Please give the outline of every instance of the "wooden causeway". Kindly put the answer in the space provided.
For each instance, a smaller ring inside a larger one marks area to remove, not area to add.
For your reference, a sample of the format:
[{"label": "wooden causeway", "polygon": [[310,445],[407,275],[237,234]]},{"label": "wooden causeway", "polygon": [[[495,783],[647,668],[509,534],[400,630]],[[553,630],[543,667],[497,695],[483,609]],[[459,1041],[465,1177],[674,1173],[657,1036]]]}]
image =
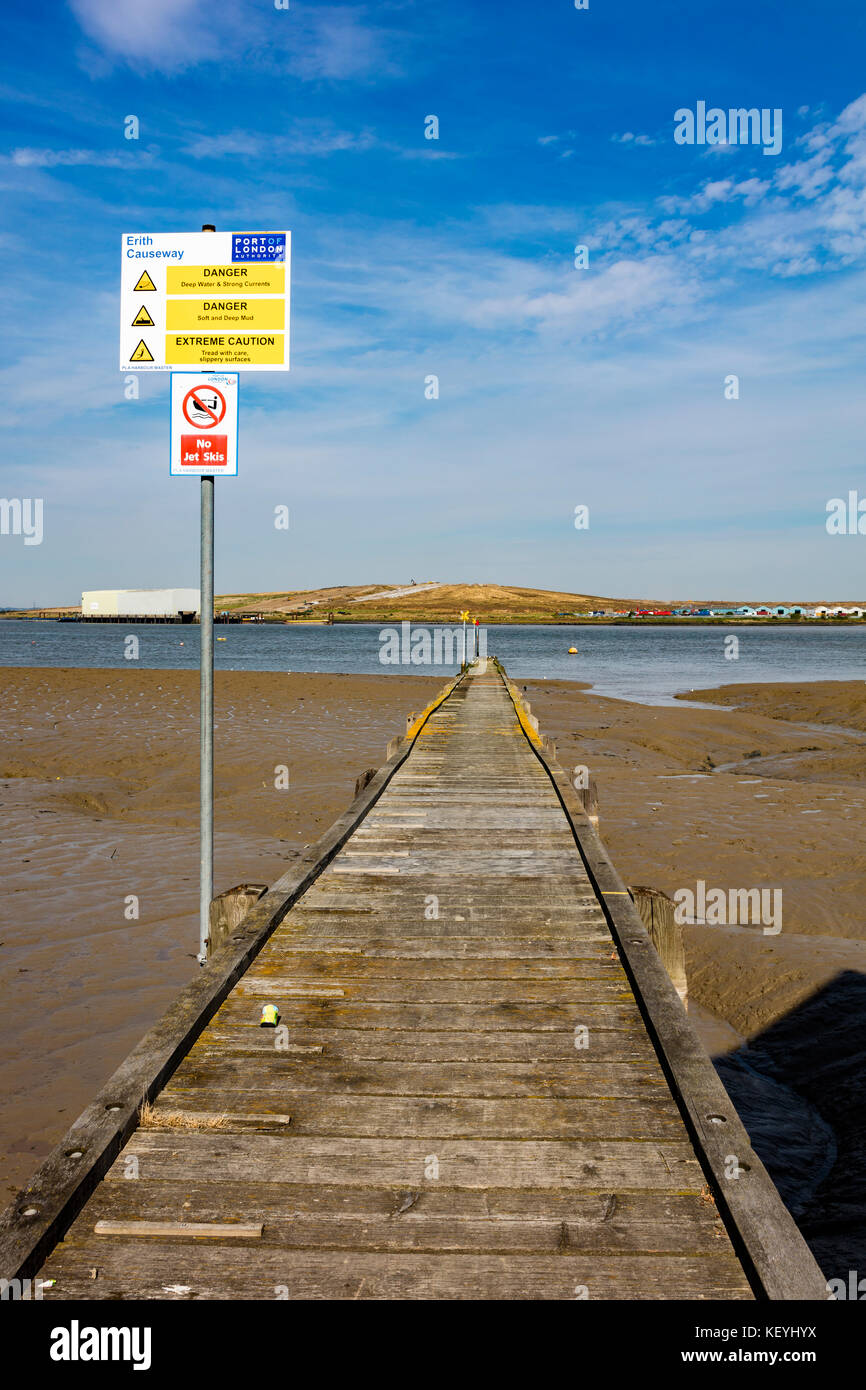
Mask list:
[{"label": "wooden causeway", "polygon": [[[346,843],[288,912],[222,1002],[41,1269],[46,1299],[609,1299],[750,1299],[756,1291],[715,1197],[583,859],[569,817],[502,676],[492,667],[459,683],[416,733],[411,750]],[[263,1004],[278,1005],[279,1027],[259,1027]]]}]

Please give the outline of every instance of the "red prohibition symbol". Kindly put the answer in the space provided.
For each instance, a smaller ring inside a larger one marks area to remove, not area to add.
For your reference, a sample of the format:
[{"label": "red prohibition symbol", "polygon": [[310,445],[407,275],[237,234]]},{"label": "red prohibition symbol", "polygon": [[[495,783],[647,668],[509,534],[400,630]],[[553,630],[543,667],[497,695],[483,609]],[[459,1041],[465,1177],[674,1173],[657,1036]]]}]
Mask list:
[{"label": "red prohibition symbol", "polygon": [[182,407],[184,416],[195,429],[213,429],[222,421],[226,413],[226,401],[219,389],[201,384],[187,392],[184,398]]}]

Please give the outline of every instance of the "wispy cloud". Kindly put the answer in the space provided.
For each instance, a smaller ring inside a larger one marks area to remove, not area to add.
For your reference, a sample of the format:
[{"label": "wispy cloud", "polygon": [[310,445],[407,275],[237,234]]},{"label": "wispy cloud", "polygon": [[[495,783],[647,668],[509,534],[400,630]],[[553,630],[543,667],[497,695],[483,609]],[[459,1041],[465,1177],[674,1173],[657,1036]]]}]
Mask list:
[{"label": "wispy cloud", "polygon": [[318,158],[346,151],[360,152],[368,150],[378,143],[373,131],[365,128],[358,131],[340,129],[330,122],[309,118],[299,118],[291,123],[288,131],[280,134],[265,134],[259,131],[238,130],[220,135],[200,135],[185,145],[184,153],[196,158],[235,156],[242,158],[282,157],[289,156]]},{"label": "wispy cloud", "polygon": [[10,158],[14,165],[23,168],[54,168],[79,166],[129,168],[151,163],[155,157],[153,152],[124,149],[112,151],[107,150],[34,148],[22,147],[12,151]]},{"label": "wispy cloud", "polygon": [[69,0],[71,9],[93,50],[83,56],[84,64],[95,76],[120,64],[137,71],[175,75],[204,64],[234,60],[285,71],[305,81],[340,81],[397,76],[401,70],[397,54],[402,42],[400,36],[367,19],[366,7],[293,3],[290,9],[258,8],[239,0],[221,0],[218,7],[205,0],[92,0]]},{"label": "wispy cloud", "polygon": [[222,17],[220,25],[214,23],[214,10],[202,0],[149,0],[146,5],[137,0],[70,0],[70,7],[84,34],[104,57],[112,62],[123,62],[136,69],[175,72],[219,58],[227,20]]}]

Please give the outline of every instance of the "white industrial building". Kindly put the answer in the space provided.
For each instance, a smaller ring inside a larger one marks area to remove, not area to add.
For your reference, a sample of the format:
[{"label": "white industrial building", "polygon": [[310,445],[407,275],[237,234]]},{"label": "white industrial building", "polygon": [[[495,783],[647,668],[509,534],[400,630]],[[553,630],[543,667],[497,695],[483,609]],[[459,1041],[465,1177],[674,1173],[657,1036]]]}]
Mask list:
[{"label": "white industrial building", "polygon": [[166,618],[175,619],[182,614],[200,614],[200,590],[191,588],[174,588],[170,589],[116,589],[85,591],[81,596],[81,618],[126,617]]}]

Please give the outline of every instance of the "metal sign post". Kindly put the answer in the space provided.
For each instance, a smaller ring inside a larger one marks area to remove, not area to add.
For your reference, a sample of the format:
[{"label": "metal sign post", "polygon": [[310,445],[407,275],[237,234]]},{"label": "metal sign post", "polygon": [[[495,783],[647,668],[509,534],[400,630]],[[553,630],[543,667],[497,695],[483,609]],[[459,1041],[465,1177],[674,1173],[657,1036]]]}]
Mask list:
[{"label": "metal sign post", "polygon": [[201,476],[200,664],[200,947],[197,959],[201,965],[206,964],[209,933],[210,904],[213,896],[213,675],[214,545],[214,476]]},{"label": "metal sign post", "polygon": [[[199,915],[200,936],[198,960],[201,965],[206,964],[209,935],[210,905],[213,895],[213,658],[214,564],[214,476],[201,476],[200,515],[201,532],[200,545],[200,892]],[[201,232],[215,232],[215,225],[203,224]]]}]

